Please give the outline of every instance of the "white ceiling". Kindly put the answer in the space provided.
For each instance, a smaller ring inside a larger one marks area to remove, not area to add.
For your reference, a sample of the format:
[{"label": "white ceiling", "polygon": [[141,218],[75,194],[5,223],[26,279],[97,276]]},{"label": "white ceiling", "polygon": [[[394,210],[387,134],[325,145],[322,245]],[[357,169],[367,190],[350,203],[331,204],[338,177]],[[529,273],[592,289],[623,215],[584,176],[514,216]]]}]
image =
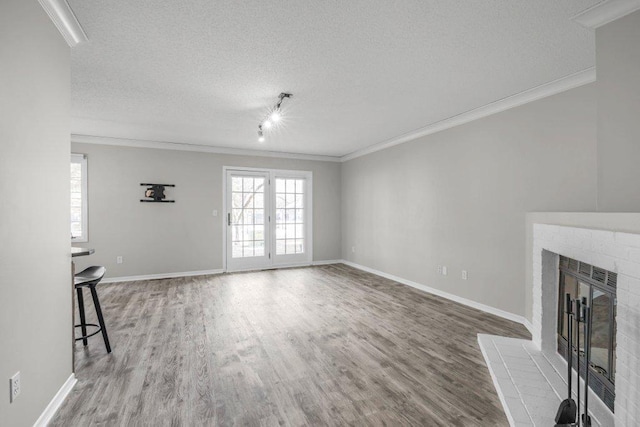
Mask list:
[{"label": "white ceiling", "polygon": [[[348,1],[166,0],[68,0],[90,40],[72,49],[72,133],[76,134],[285,152],[341,156],[594,66],[595,34],[569,19],[600,0],[461,0],[352,0]],[[285,121],[263,144],[257,143],[257,125],[283,90],[295,95],[284,103]]]}]

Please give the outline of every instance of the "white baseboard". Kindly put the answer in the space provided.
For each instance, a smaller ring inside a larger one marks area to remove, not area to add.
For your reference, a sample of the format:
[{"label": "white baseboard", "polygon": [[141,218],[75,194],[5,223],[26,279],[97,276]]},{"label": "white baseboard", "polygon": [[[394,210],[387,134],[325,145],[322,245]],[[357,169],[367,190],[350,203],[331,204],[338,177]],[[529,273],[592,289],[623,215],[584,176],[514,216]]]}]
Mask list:
[{"label": "white baseboard", "polygon": [[341,260],[322,260],[318,261],[312,261],[311,263],[307,262],[282,264],[278,265],[272,265],[267,267],[259,268],[252,268],[229,271],[225,271],[228,273],[235,273],[257,271],[273,270],[280,269],[295,268],[313,266],[317,266],[334,264],[338,264],[344,262]]},{"label": "white baseboard", "polygon": [[133,281],[146,280],[162,279],[184,277],[219,274],[223,273],[223,269],[217,269],[213,270],[190,271],[186,272],[165,273],[145,275],[114,277],[106,278],[102,280],[102,283],[127,282]]},{"label": "white baseboard", "polygon": [[404,284],[428,293],[436,295],[461,304],[516,322],[521,324],[529,329],[528,322],[523,316],[518,315],[468,299],[418,283],[396,276],[345,260],[341,260],[343,264]]},{"label": "white baseboard", "polygon": [[531,334],[533,337],[533,326],[531,322],[528,319],[524,318],[524,320],[523,324]]},{"label": "white baseboard", "polygon": [[[102,280],[102,283],[129,282],[132,281],[148,280],[174,278],[207,275],[221,274],[225,272],[223,269],[217,269],[213,270],[208,270],[155,274],[130,276],[112,277],[106,278]],[[310,264],[306,262],[302,263],[273,266],[273,269],[280,268],[289,268],[307,266],[311,265],[316,266],[342,263],[344,260],[322,260],[318,261],[314,261]],[[247,270],[239,270],[235,272],[254,271],[259,271],[264,269],[251,269]]]},{"label": "white baseboard", "polygon": [[328,265],[335,264],[344,263],[344,261],[340,259],[338,260],[329,260],[313,261],[312,264],[314,266]]},{"label": "white baseboard", "polygon": [[72,373],[61,387],[34,424],[34,427],[45,427],[51,420],[77,382],[76,376]]}]

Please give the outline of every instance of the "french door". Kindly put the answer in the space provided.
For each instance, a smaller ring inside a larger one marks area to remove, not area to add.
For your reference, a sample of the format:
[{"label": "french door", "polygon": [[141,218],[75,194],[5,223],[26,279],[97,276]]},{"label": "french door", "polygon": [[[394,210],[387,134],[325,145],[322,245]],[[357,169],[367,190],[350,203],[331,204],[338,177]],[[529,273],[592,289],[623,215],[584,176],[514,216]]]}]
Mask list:
[{"label": "french door", "polygon": [[226,271],[248,270],[310,264],[312,259],[311,248],[311,172],[225,168],[226,236]]}]

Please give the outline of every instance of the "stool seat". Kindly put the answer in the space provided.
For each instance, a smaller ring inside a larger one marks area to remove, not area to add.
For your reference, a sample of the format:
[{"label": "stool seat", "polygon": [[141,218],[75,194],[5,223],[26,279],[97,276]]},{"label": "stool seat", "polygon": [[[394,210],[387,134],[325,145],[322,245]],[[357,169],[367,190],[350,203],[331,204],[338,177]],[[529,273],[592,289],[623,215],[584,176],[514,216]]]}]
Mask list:
[{"label": "stool seat", "polygon": [[103,277],[106,272],[106,268],[102,266],[91,266],[80,272],[74,275],[74,284],[76,287],[81,286],[89,286],[93,284],[97,284]]},{"label": "stool seat", "polygon": [[[101,266],[92,266],[74,275],[74,286],[77,293],[78,305],[80,317],[80,323],[74,326],[81,328],[82,335],[75,340],[82,340],[84,345],[87,346],[87,339],[101,331],[107,352],[110,353],[111,349],[104,320],[96,288],[97,284],[101,281],[106,271],[105,267]],[[87,323],[85,315],[83,289],[85,287],[89,288],[93,299],[94,305],[98,319],[99,325]],[[98,328],[92,334],[87,334],[87,326]]]}]

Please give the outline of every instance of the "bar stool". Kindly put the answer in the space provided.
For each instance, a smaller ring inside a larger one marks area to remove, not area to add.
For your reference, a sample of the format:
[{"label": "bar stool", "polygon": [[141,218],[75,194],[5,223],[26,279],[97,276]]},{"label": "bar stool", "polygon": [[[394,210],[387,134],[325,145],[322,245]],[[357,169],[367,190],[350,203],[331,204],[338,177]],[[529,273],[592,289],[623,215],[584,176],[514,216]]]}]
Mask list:
[{"label": "bar stool", "polygon": [[[110,353],[111,349],[106,329],[98,296],[96,290],[96,286],[102,279],[106,271],[105,267],[101,266],[92,266],[74,275],[74,285],[77,293],[78,305],[81,323],[73,326],[81,328],[82,336],[74,340],[82,340],[84,345],[87,346],[87,338],[97,334],[98,332],[102,332],[103,337],[107,352]],[[91,292],[96,312],[98,319],[99,325],[86,323],[83,294],[83,287],[88,287]],[[99,328],[94,332],[87,336],[87,326]]]}]

